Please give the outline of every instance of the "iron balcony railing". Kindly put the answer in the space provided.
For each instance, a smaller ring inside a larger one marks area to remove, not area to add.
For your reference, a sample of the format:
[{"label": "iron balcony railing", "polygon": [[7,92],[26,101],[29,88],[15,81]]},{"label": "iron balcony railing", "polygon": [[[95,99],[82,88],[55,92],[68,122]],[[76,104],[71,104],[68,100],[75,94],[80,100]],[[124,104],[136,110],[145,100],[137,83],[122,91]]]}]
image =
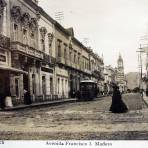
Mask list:
[{"label": "iron balcony railing", "polygon": [[45,53],[43,55],[43,62],[47,63],[48,64],[55,65],[56,63],[56,59],[53,57]]}]

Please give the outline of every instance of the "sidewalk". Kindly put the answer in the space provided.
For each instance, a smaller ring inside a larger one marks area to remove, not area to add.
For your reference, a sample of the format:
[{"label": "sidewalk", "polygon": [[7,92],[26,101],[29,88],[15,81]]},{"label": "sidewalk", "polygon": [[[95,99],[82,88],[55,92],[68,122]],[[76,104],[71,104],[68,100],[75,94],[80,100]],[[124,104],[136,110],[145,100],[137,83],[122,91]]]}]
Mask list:
[{"label": "sidewalk", "polygon": [[[57,100],[51,101],[41,102],[35,103],[28,105],[23,104],[15,106],[11,108],[10,107],[8,108],[3,109],[5,110],[0,109],[0,111],[7,111],[18,110],[28,108],[42,106],[44,106],[49,105],[47,106],[57,105],[61,104],[68,103],[76,102],[77,98],[70,98],[68,99]],[[101,95],[103,96],[99,96],[95,99],[101,99],[99,98],[107,97],[107,95]]]},{"label": "sidewalk", "polygon": [[65,103],[69,103],[77,101],[76,100],[76,98],[71,98],[69,99],[58,100],[52,101],[43,102],[35,103],[28,105],[23,104],[21,105],[15,106],[11,108],[6,108],[3,110],[0,109],[0,111],[7,111],[18,110],[28,108],[36,107],[40,106],[44,106],[49,105],[47,106],[53,105],[57,105]]}]

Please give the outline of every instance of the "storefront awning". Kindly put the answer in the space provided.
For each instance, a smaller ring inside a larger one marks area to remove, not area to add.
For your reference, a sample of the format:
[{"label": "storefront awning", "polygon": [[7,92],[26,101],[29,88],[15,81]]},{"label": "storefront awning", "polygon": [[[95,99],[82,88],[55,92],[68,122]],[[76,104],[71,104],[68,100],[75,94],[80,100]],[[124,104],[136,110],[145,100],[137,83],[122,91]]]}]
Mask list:
[{"label": "storefront awning", "polygon": [[16,73],[27,74],[28,74],[28,72],[18,69],[11,67],[9,67],[5,66],[7,67],[0,66],[0,70],[8,71]]}]

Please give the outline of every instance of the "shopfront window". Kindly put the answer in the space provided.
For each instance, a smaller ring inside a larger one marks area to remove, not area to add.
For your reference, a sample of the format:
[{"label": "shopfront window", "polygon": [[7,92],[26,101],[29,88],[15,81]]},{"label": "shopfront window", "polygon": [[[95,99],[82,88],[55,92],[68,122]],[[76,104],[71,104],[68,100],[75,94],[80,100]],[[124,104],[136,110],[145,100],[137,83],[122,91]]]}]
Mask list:
[{"label": "shopfront window", "polygon": [[43,95],[46,95],[46,77],[44,76],[42,76],[42,89]]},{"label": "shopfront window", "polygon": [[60,79],[58,77],[58,82],[57,83],[58,87],[58,91],[57,91],[59,95],[59,89],[60,91],[59,87],[60,89]]},{"label": "shopfront window", "polygon": [[50,93],[53,94],[53,78],[51,76],[50,81]]},{"label": "shopfront window", "polygon": [[32,77],[32,92],[34,95],[36,91],[35,90],[36,86],[35,79],[35,74],[33,74]]},{"label": "shopfront window", "polygon": [[19,79],[17,77],[15,80],[15,88],[16,96],[18,99],[19,95]]}]

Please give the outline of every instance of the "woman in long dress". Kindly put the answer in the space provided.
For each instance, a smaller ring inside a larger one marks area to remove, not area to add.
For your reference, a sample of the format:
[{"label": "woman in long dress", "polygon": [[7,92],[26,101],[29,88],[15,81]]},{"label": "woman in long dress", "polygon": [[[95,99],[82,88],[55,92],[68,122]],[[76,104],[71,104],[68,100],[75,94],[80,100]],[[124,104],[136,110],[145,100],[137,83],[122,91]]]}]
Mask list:
[{"label": "woman in long dress", "polygon": [[125,103],[123,102],[121,94],[119,90],[119,87],[115,85],[114,87],[113,85],[113,90],[112,103],[110,109],[111,112],[116,113],[124,113],[128,111],[128,109]]}]

